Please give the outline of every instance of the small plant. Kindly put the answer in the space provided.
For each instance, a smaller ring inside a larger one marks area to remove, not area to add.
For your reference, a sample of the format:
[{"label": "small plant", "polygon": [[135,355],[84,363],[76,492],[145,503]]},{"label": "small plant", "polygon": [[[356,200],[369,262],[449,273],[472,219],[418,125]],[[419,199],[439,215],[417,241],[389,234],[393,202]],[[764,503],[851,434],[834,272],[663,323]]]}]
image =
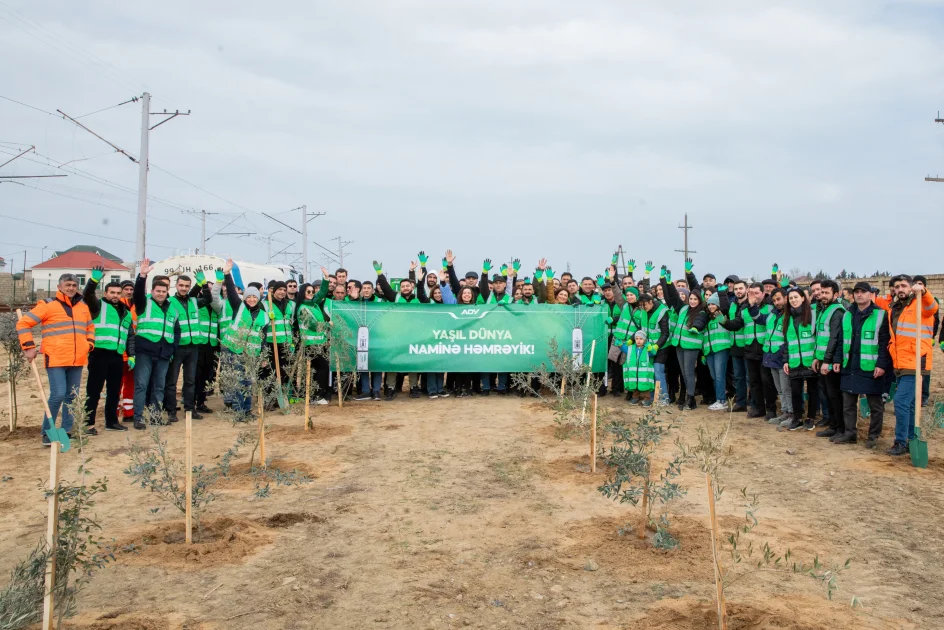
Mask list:
[{"label": "small plant", "polygon": [[[547,361],[536,366],[533,372],[512,373],[513,386],[536,397],[553,412],[557,428],[554,435],[561,440],[579,436],[585,437],[589,435],[590,426],[589,403],[595,393],[599,390],[602,379],[591,373],[591,366],[580,361],[576,361],[572,352],[560,348],[556,338],[551,338],[548,343]],[[600,432],[607,422],[609,417],[608,408],[602,406],[598,407],[598,425]]]},{"label": "small plant", "polygon": [[[598,488],[599,492],[608,498],[636,506],[642,503],[639,523],[636,529],[637,538],[644,539],[649,528],[655,529],[654,545],[658,548],[669,549],[678,547],[678,541],[669,534],[668,504],[673,500],[682,496],[686,491],[673,479],[680,475],[685,456],[684,449],[680,449],[661,471],[653,469],[653,453],[676,426],[662,421],[660,412],[651,410],[642,417],[628,423],[622,420],[614,421],[607,426],[607,432],[613,436],[613,444],[608,452],[603,448],[606,465],[615,469],[614,475]],[[660,518],[654,523],[652,517],[653,507],[658,500]]]},{"label": "small plant", "polygon": [[248,335],[232,341],[242,351],[238,353],[223,352],[217,376],[212,386],[228,404],[220,413],[234,424],[245,423],[254,418],[254,411],[245,411],[238,408],[237,401],[252,399],[252,409],[258,409],[259,395],[260,391],[265,393],[267,397],[263,403],[267,404],[276,400],[275,379],[274,371],[269,372],[263,377],[263,368],[269,365],[272,359],[271,345],[264,346],[260,349],[255,346],[259,343],[251,340]]},{"label": "small plant", "polygon": [[15,327],[17,320],[15,313],[0,314],[0,344],[6,352],[8,360],[6,365],[0,373],[0,381],[8,382],[10,398],[9,402],[10,424],[11,429],[16,426],[16,422],[18,418],[17,393],[16,384],[30,370],[23,354]]}]

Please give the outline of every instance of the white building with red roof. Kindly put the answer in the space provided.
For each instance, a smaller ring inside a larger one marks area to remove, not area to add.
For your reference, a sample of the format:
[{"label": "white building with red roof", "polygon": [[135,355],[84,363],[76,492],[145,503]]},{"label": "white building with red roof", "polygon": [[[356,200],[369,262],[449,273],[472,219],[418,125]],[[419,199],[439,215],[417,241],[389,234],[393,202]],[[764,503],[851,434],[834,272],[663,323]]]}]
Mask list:
[{"label": "white building with red roof", "polygon": [[105,273],[102,281],[103,285],[111,281],[133,280],[132,276],[133,270],[114,260],[113,256],[107,252],[90,247],[82,247],[83,252],[77,248],[64,252],[32,267],[32,291],[43,290],[50,294],[55,292],[59,277],[67,273],[75,274],[78,278],[80,291],[91,276],[92,269],[99,265],[104,267]]}]

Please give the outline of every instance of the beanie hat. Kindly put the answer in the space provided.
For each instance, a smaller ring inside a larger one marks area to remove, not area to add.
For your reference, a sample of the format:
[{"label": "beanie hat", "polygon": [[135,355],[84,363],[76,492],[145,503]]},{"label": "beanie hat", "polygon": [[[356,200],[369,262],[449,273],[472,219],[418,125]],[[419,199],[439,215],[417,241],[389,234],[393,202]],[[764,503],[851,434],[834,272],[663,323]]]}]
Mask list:
[{"label": "beanie hat", "polygon": [[645,331],[641,330],[637,330],[635,334],[634,333],[634,338],[638,338],[641,337],[644,342],[647,338],[647,334]]},{"label": "beanie hat", "polygon": [[927,286],[927,280],[925,276],[923,275],[914,275],[913,278],[913,283],[915,283],[920,282],[926,286]]},{"label": "beanie hat", "polygon": [[720,300],[717,294],[715,292],[714,294],[710,295],[707,300],[707,304],[713,304],[720,307]]},{"label": "beanie hat", "polygon": [[626,289],[625,293],[630,293],[634,295],[638,300],[639,294],[640,296],[639,290],[635,287],[630,287]]},{"label": "beanie hat", "polygon": [[678,291],[683,300],[687,300],[690,294],[690,290],[683,288],[679,288]]},{"label": "beanie hat", "polygon": [[255,286],[250,286],[245,290],[244,294],[244,298],[252,297],[256,297],[258,299],[262,299],[259,291]]}]

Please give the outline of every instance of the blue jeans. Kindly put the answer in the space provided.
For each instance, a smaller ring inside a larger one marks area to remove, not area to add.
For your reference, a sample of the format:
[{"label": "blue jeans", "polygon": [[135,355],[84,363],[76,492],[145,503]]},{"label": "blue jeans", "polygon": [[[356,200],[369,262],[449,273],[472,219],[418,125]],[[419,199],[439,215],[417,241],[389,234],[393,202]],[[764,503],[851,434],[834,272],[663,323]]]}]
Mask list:
[{"label": "blue jeans", "polygon": [[706,361],[713,380],[716,400],[722,403],[726,402],[726,379],[727,365],[729,357],[729,350],[721,350],[723,351],[713,352],[706,357]]},{"label": "blue jeans", "polygon": [[746,406],[747,400],[747,370],[745,358],[742,355],[741,357],[731,356],[730,358],[733,368],[735,384],[735,406]]},{"label": "blue jeans", "polygon": [[148,390],[152,383],[152,403],[159,411],[162,406],[167,372],[169,365],[169,360],[161,359],[145,354],[136,354],[135,361],[134,378],[135,382],[134,397],[134,421],[139,423],[144,421],[144,412]]},{"label": "blue jeans", "polygon": [[381,389],[381,382],[382,372],[376,372],[372,373],[364,372],[359,372],[359,385],[360,393],[365,394],[371,393],[379,396]]},{"label": "blue jeans", "polygon": [[46,369],[50,389],[48,403],[53,418],[47,418],[45,412],[42,427],[42,435],[45,435],[46,430],[55,427],[55,422],[61,406],[62,410],[61,428],[70,434],[74,424],[74,417],[65,405],[72,403],[79,390],[83,367],[51,367]]},{"label": "blue jeans", "polygon": [[427,390],[429,395],[440,395],[444,393],[444,384],[443,373],[439,372],[427,373]]},{"label": "blue jeans", "polygon": [[252,396],[243,394],[245,391],[249,391],[252,384],[245,374],[243,367],[236,354],[224,347],[221,357],[223,364],[233,369],[241,375],[240,383],[244,391],[236,391],[230,393],[233,409],[245,413],[251,412],[252,406]]},{"label": "blue jeans", "polygon": [[930,393],[930,378],[931,376],[929,372],[928,374],[922,376],[922,406],[926,406],[928,404]]},{"label": "blue jeans", "polygon": [[[502,392],[507,389],[508,373],[497,373],[497,391]],[[484,393],[490,390],[490,374],[486,373],[482,373],[481,378],[481,388]]]},{"label": "blue jeans", "polygon": [[[669,398],[667,381],[666,376],[666,368],[664,363],[653,363],[655,381],[660,384],[660,400],[663,401],[668,402]],[[654,400],[655,394],[654,389],[650,398]]]},{"label": "blue jeans", "polygon": [[914,439],[915,435],[915,375],[901,375],[897,381],[897,389],[894,397],[895,425],[895,441],[906,444],[910,439]]}]

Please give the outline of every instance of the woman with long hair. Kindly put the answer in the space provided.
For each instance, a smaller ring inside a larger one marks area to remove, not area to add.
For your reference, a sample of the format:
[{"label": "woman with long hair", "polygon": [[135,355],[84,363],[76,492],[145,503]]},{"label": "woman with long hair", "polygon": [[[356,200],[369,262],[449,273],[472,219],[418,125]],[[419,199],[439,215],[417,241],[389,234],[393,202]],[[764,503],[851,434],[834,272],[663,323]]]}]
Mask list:
[{"label": "woman with long hair", "polygon": [[[455,386],[457,397],[467,397],[471,396],[472,382],[476,382],[479,377],[479,373],[460,372],[455,374]],[[464,286],[460,288],[455,302],[459,305],[473,305],[476,301],[476,296],[471,287]]]},{"label": "woman with long hair", "polygon": [[[687,393],[687,403],[680,393],[678,397],[678,405],[680,409],[685,408],[692,410],[696,408],[696,383],[695,370],[703,349],[705,332],[708,324],[708,317],[705,303],[698,291],[693,291],[688,294],[685,305],[679,309],[676,327],[673,335],[672,342],[676,349],[680,369]],[[674,291],[670,288],[668,292],[671,299],[679,294],[671,295]],[[675,304],[681,304],[680,300],[674,299]]]},{"label": "woman with long hair", "polygon": [[[786,361],[783,368],[784,372],[790,377],[790,381],[794,419],[787,429],[794,431],[804,428],[809,431],[815,428],[814,414],[818,406],[819,390],[818,376],[812,368],[815,348],[815,335],[813,315],[809,301],[802,290],[794,288],[788,292],[788,307],[783,320],[783,330],[786,347]],[[808,400],[808,413],[803,421],[804,403],[803,399],[804,383],[806,384]]]}]

